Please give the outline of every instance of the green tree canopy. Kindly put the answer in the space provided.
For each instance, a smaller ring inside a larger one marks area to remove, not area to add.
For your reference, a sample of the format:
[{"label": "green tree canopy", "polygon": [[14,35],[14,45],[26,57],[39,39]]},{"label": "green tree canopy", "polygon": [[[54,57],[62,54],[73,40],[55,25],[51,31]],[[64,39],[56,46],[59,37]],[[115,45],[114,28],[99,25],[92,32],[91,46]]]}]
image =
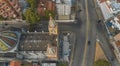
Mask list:
[{"label": "green tree canopy", "polygon": [[31,24],[35,24],[40,21],[40,16],[36,13],[30,8],[28,8],[24,14],[25,17],[27,22],[29,22]]},{"label": "green tree canopy", "polygon": [[55,15],[55,12],[54,11],[46,10],[45,12],[45,16],[48,20],[50,16],[50,13],[51,15],[54,19]]},{"label": "green tree canopy", "polygon": [[99,60],[95,62],[94,61],[94,66],[111,66],[109,62],[105,60]]},{"label": "green tree canopy", "polygon": [[37,0],[25,0],[29,3],[27,4],[30,4],[30,7],[34,10],[37,6]]},{"label": "green tree canopy", "polygon": [[0,21],[5,19],[4,18],[4,17],[0,15]]}]

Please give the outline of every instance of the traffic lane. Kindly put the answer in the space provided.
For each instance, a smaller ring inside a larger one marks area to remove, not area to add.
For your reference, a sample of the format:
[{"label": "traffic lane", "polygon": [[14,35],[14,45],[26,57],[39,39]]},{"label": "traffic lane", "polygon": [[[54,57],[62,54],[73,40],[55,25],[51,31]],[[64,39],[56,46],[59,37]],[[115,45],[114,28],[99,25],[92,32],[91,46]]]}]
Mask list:
[{"label": "traffic lane", "polygon": [[82,23],[82,24],[78,31],[76,35],[77,35],[77,38],[75,47],[75,51],[74,56],[75,54],[73,61],[74,59],[73,64],[72,66],[81,66],[83,60],[83,56],[84,52],[83,52],[85,47],[85,43],[86,37],[85,39],[86,35],[86,25],[87,27],[86,23],[86,19],[85,16],[86,18],[85,9],[85,1],[84,0],[80,0],[77,2],[83,6],[80,6],[84,9],[80,12],[81,13],[77,15],[79,19],[80,17],[81,19],[80,23],[81,21]]},{"label": "traffic lane", "polygon": [[87,54],[86,59],[86,66],[93,66],[94,62],[95,50],[95,45],[96,41],[94,39],[93,41],[91,40],[90,44],[88,44]]},{"label": "traffic lane", "polygon": [[[85,42],[85,38],[83,34],[79,33],[77,33],[76,39],[75,50],[74,54],[73,65],[71,66],[81,66],[83,57],[83,52],[84,54],[83,50],[84,52]],[[80,34],[80,35],[79,36],[79,34]],[[80,37],[81,37],[81,38],[80,39]]]},{"label": "traffic lane", "polygon": [[90,44],[88,43],[87,55],[86,60],[86,66],[93,66],[94,61],[95,49],[96,44],[95,46],[96,42],[96,26],[93,21],[93,24],[91,23],[92,24],[90,28],[89,37]]},{"label": "traffic lane", "polygon": [[92,18],[91,21],[89,31],[89,38],[90,44],[88,43],[87,55],[86,60],[86,66],[93,66],[94,60],[95,51],[96,37],[96,23]]},{"label": "traffic lane", "polygon": [[[86,29],[85,25],[86,27],[85,22],[80,26],[82,27],[77,29],[78,30],[75,29],[73,30],[76,30],[76,39],[75,48],[73,61],[73,65],[71,66],[81,66],[83,58],[83,55],[84,51],[83,53],[85,46],[85,38],[86,40],[85,35],[85,29]],[[81,19],[81,21],[82,21],[82,20]]]},{"label": "traffic lane", "polygon": [[[76,30],[76,41],[74,54],[73,65],[71,66],[81,66],[83,60],[83,56],[84,52],[83,52],[85,47],[85,43],[86,37],[85,39],[86,35],[86,31],[85,33],[86,29],[86,20],[85,22],[86,19],[82,17],[85,17],[85,15],[83,11],[81,14],[79,14],[82,18],[81,17],[82,26],[81,24],[80,28],[78,28],[77,32]],[[80,18],[79,17],[79,19],[80,19]]]},{"label": "traffic lane", "polygon": [[74,32],[78,31],[78,28],[76,26],[70,25],[60,25],[59,24],[58,29],[60,32],[63,31],[70,31]]},{"label": "traffic lane", "polygon": [[96,22],[98,19],[97,15],[96,14],[94,7],[93,9],[94,6],[92,0],[87,1],[89,2],[88,5],[89,21],[90,22],[89,33],[89,41],[91,41],[90,45],[89,43],[88,46],[87,54],[86,61],[86,66],[93,66],[94,62],[95,50],[95,48],[96,44],[95,46],[96,42]]}]

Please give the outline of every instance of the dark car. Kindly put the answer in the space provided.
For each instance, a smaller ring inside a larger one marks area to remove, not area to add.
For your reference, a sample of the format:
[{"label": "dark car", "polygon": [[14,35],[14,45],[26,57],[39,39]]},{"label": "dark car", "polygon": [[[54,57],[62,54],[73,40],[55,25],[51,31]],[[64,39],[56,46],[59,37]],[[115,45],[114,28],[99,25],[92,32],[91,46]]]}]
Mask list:
[{"label": "dark car", "polygon": [[110,57],[112,58],[109,60],[114,61],[114,57]]},{"label": "dark car", "polygon": [[88,45],[90,45],[90,43],[92,42],[88,41]]},{"label": "dark car", "polygon": [[102,22],[102,20],[98,20],[98,23]]}]

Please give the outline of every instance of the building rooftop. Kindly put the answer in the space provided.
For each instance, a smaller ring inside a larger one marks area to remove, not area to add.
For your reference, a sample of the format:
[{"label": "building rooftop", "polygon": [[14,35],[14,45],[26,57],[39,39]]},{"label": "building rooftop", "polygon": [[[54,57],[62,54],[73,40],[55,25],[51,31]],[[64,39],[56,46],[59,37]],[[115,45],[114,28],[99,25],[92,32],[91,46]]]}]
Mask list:
[{"label": "building rooftop", "polygon": [[118,3],[114,1],[111,2],[111,7],[113,11],[119,11],[120,9],[120,3]]},{"label": "building rooftop", "polygon": [[42,63],[42,66],[56,66],[56,63]]},{"label": "building rooftop", "polygon": [[39,25],[38,23],[36,27],[35,25],[35,30],[38,32],[43,32],[41,31],[48,32],[48,21],[41,21]]},{"label": "building rooftop", "polygon": [[106,1],[108,0],[99,0],[100,2],[101,3]]},{"label": "building rooftop", "polygon": [[118,48],[120,48],[120,41],[116,41],[115,43]]},{"label": "building rooftop", "polygon": [[118,21],[120,25],[120,15],[117,16],[118,20]]},{"label": "building rooftop", "polygon": [[23,34],[21,37],[21,42],[19,48],[20,51],[46,51],[47,49],[48,44],[55,45],[56,45],[57,41],[56,43],[56,36],[54,35],[49,35],[49,33],[39,33],[35,32],[37,33],[31,33]]},{"label": "building rooftop", "polygon": [[118,33],[118,34],[114,36],[114,38],[116,41],[120,41],[120,33]]},{"label": "building rooftop", "polygon": [[117,0],[118,3],[120,3],[120,0]]},{"label": "building rooftop", "polygon": [[45,12],[46,10],[55,11],[55,2],[54,2],[51,0],[38,0],[39,2],[37,3],[39,3],[37,8],[37,12],[42,16],[45,16]]},{"label": "building rooftop", "polygon": [[14,60],[10,62],[10,66],[21,66],[21,62],[19,61]]},{"label": "building rooftop", "polygon": [[120,52],[120,41],[116,41],[115,44],[117,47]]},{"label": "building rooftop", "polygon": [[5,18],[21,18],[21,11],[20,13],[21,10],[19,5],[18,0],[0,0],[0,15],[1,15]]}]

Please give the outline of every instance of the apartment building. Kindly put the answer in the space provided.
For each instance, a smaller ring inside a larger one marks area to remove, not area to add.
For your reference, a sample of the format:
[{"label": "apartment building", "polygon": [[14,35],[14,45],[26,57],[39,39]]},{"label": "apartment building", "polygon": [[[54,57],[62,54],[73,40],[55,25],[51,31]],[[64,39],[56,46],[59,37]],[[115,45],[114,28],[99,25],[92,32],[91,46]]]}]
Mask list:
[{"label": "apartment building", "polygon": [[19,18],[17,19],[21,18],[21,11],[20,13],[21,10],[19,5],[19,1],[18,3],[19,0],[0,0],[0,15],[1,15],[5,18]]}]

